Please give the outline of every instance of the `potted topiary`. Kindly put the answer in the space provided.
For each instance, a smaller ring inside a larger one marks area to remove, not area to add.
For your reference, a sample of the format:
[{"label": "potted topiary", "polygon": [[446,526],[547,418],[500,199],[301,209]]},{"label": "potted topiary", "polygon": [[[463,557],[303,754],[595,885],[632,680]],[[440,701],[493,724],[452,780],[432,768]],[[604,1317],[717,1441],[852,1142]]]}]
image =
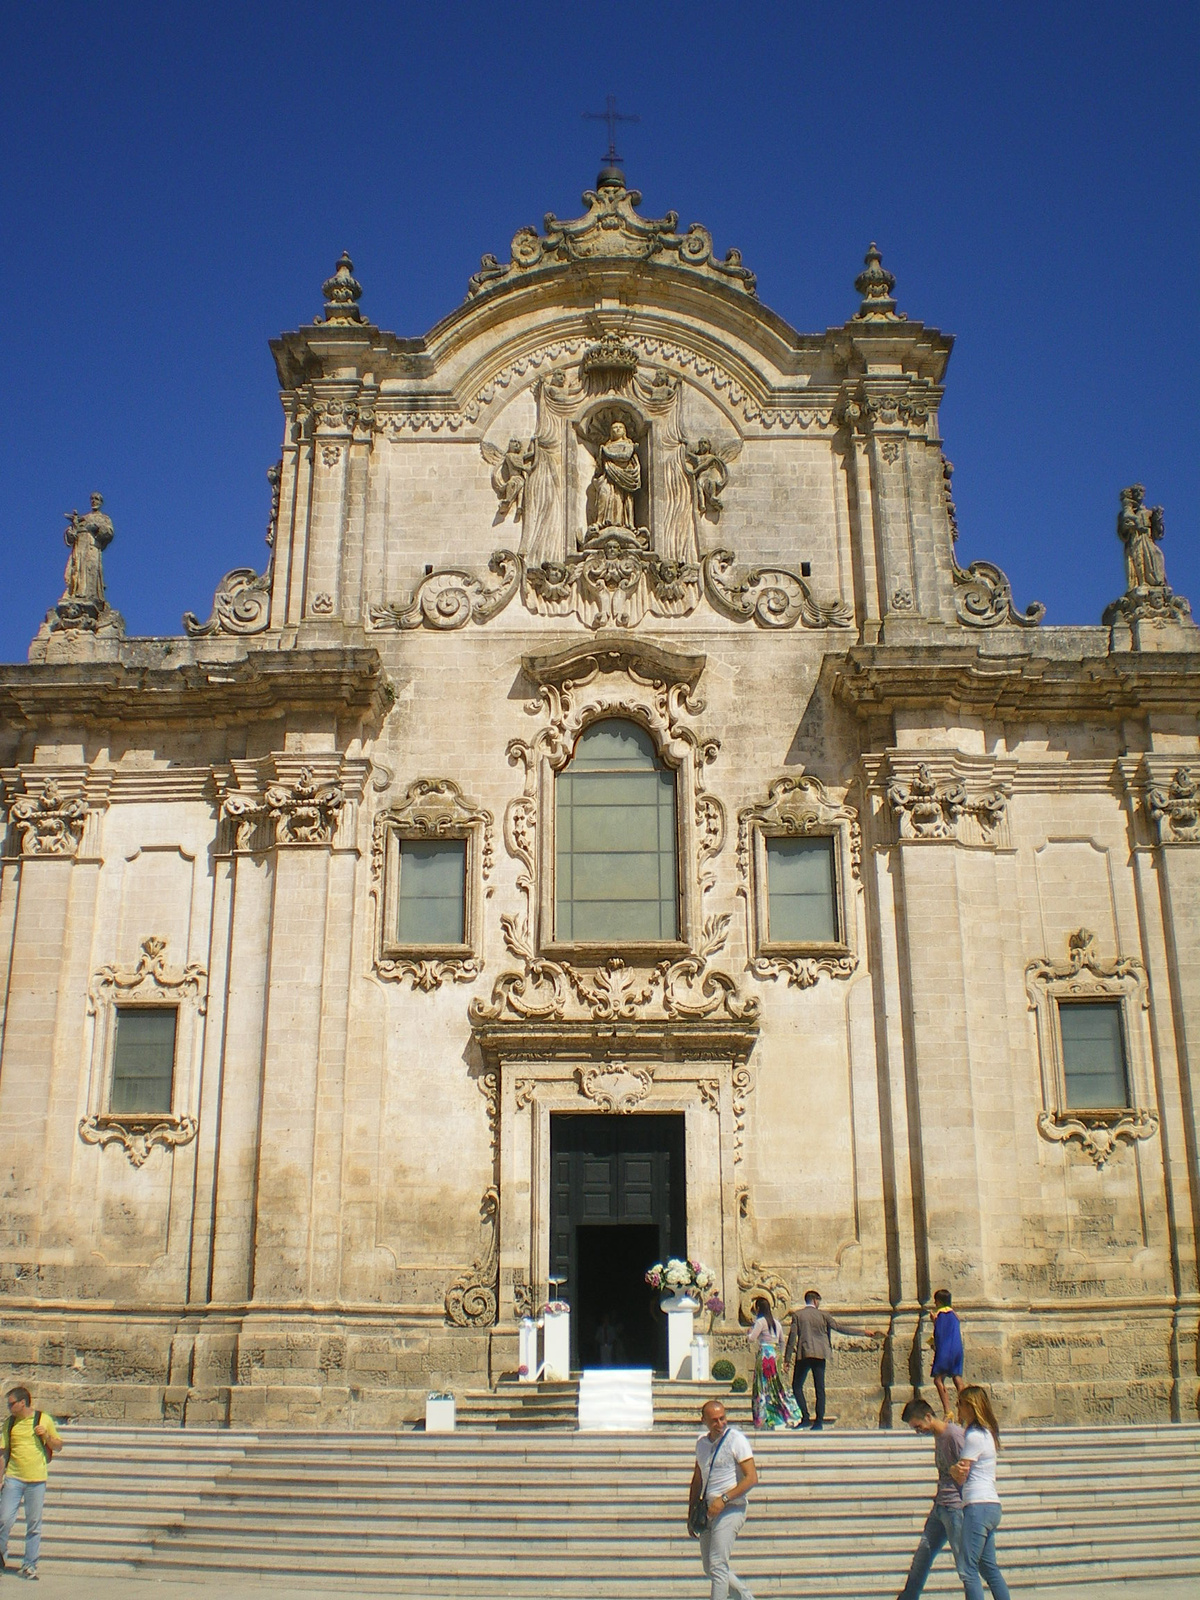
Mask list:
[{"label": "potted topiary", "polygon": [[732,1380],[736,1375],[736,1369],[733,1362],[726,1358],[720,1358],[712,1364],[711,1375],[714,1380],[725,1382]]}]

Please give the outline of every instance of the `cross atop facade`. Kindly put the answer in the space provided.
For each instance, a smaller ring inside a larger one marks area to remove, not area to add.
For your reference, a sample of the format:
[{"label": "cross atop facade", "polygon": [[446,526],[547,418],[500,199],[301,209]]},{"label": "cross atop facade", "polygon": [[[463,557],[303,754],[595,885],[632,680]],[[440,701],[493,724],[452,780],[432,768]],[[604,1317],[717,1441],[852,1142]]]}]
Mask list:
[{"label": "cross atop facade", "polygon": [[606,96],[606,110],[602,113],[583,113],[583,120],[598,120],[608,123],[608,148],[606,160],[609,165],[614,165],[622,159],[617,152],[615,144],[615,132],[617,122],[638,123],[641,117],[631,114],[622,114],[617,111],[616,97],[610,94]]}]

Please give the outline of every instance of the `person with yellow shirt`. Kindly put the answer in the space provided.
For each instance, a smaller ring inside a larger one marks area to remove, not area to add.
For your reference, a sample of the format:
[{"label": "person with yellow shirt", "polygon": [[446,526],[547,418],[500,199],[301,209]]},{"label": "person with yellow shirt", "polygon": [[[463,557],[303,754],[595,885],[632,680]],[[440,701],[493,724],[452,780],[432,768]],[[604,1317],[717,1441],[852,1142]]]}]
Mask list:
[{"label": "person with yellow shirt", "polygon": [[20,1578],[36,1580],[41,1536],[41,1525],[49,1463],[62,1444],[56,1425],[50,1415],[33,1409],[29,1389],[16,1386],[7,1393],[8,1416],[0,1433],[3,1449],[4,1478],[0,1488],[0,1569],[5,1565],[8,1538],[20,1507],[24,1502],[26,1531],[24,1553],[19,1573]]}]

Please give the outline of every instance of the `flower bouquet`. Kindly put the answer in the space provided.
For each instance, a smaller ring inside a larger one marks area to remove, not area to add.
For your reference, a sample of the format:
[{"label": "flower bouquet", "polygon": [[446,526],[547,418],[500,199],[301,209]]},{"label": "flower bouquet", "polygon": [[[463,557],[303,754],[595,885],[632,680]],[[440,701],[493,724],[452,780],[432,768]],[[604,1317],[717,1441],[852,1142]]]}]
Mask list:
[{"label": "flower bouquet", "polygon": [[657,1263],[648,1270],[645,1276],[646,1282],[665,1296],[687,1296],[702,1304],[714,1291],[717,1276],[712,1269],[695,1259],[682,1260],[677,1258],[671,1258],[664,1263]]}]

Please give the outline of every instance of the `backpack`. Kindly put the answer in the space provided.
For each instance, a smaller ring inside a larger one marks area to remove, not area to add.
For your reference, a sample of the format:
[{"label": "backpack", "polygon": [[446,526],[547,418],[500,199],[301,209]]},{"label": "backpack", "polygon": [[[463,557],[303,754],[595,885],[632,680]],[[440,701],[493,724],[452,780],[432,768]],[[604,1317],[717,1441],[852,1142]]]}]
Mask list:
[{"label": "backpack", "polygon": [[[5,1420],[0,1435],[0,1439],[2,1443],[3,1463],[7,1468],[11,1452],[11,1433],[14,1421],[23,1419],[14,1419],[10,1414]],[[51,1455],[45,1440],[34,1431],[33,1437],[40,1449],[48,1465],[51,1460]],[[43,1414],[40,1410],[35,1410],[32,1420],[34,1430],[42,1422]]]}]

